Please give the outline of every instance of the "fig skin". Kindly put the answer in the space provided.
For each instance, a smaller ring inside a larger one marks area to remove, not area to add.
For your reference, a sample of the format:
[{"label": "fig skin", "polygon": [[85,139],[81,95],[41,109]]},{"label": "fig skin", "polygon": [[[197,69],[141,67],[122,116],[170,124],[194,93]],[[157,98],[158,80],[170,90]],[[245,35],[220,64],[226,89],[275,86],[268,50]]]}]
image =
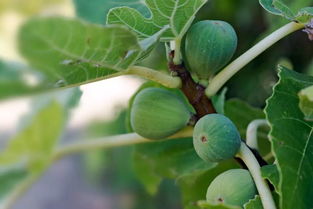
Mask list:
[{"label": "fig skin", "polygon": [[137,94],[135,98],[132,106],[130,115],[131,121],[131,125],[134,131],[138,134],[146,138],[151,139],[164,139],[174,134],[186,126],[187,126],[192,116],[191,112],[190,112],[186,103],[180,98],[176,95],[170,91],[165,89],[160,88],[150,87],[143,90]]},{"label": "fig skin", "polygon": [[194,147],[198,155],[204,160],[210,162],[219,162],[228,159],[233,158],[239,150],[241,144],[241,140],[239,132],[233,122],[229,119],[223,115],[219,114],[208,114],[200,119],[196,124],[193,133],[193,141]]},{"label": "fig skin", "polygon": [[237,36],[235,31],[232,26],[228,23],[223,21],[215,20],[205,20],[196,23],[191,27],[187,33],[185,40],[184,55],[185,60],[190,71],[196,74],[199,80],[208,80],[211,76],[215,74],[230,61],[236,50],[237,46]]},{"label": "fig skin", "polygon": [[245,203],[254,198],[257,193],[257,190],[251,175],[248,170],[240,169],[231,169],[217,176],[211,183],[208,188],[206,196],[207,201],[214,204],[219,204],[223,203],[229,205],[238,206],[242,208]]}]

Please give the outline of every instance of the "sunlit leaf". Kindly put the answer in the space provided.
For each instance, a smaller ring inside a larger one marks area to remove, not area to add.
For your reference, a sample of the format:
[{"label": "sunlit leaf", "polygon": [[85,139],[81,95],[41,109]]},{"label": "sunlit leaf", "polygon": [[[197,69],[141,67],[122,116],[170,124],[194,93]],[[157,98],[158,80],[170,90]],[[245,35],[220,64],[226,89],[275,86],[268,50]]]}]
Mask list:
[{"label": "sunlit leaf", "polygon": [[138,34],[141,38],[145,38],[149,37],[168,25],[171,27],[167,32],[162,35],[161,40],[166,41],[172,40],[178,37],[182,38],[185,33],[188,29],[192,22],[197,12],[206,2],[206,0],[176,0],[178,1],[170,0],[146,0],[145,2],[151,13],[151,16],[147,18],[146,16],[139,11],[135,9],[127,7],[122,7],[114,8],[109,12],[107,22],[110,24],[122,24],[127,26]]}]

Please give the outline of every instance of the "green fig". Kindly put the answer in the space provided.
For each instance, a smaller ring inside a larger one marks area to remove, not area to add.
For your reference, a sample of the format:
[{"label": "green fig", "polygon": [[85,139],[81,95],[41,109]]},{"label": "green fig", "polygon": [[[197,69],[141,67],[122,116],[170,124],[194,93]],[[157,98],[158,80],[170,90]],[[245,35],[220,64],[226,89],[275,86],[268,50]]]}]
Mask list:
[{"label": "green fig", "polygon": [[240,169],[231,169],[217,176],[211,183],[208,188],[206,196],[207,201],[214,204],[219,204],[223,203],[229,205],[238,206],[243,208],[243,205],[251,199],[253,199],[257,193],[257,190],[253,180],[248,170]]},{"label": "green fig", "polygon": [[193,141],[194,147],[198,155],[204,160],[210,162],[217,162],[228,159],[233,158],[238,151],[241,144],[241,140],[239,132],[233,122],[229,119],[223,115],[219,114],[208,114],[200,119],[196,124],[193,133]]},{"label": "green fig", "polygon": [[140,135],[146,138],[153,139],[163,139],[174,134],[175,133],[186,126],[189,122],[192,116],[191,112],[190,112],[186,103],[180,98],[169,90],[158,88],[150,87],[152,88],[147,88],[138,93],[135,98],[133,104],[131,108],[131,125],[135,132]]},{"label": "green fig", "polygon": [[237,45],[237,36],[235,31],[231,25],[226,22],[222,21],[214,20],[206,20],[198,22],[191,27],[187,33],[185,41],[185,47],[184,54],[187,65],[190,71],[195,73],[200,80],[207,80],[229,62],[233,55],[236,49]]}]

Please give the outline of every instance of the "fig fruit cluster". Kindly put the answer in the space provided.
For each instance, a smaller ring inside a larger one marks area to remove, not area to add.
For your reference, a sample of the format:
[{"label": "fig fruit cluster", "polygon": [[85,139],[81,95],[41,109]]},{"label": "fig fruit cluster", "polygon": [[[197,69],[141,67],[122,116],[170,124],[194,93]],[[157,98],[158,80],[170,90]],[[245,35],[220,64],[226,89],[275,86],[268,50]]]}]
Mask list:
[{"label": "fig fruit cluster", "polygon": [[178,131],[187,126],[192,117],[192,114],[189,110],[188,106],[183,99],[178,96],[174,93],[166,89],[151,87],[142,90],[136,95],[131,108],[130,119],[131,125],[134,131],[138,134],[146,138],[153,139],[163,139],[174,134]]},{"label": "fig fruit cluster", "polygon": [[192,26],[189,30],[186,35],[185,43],[184,56],[186,63],[190,71],[194,73],[201,80],[207,80],[229,62],[233,55],[237,47],[237,36],[235,31],[231,25],[226,22],[222,21],[214,20],[207,20],[198,22]]},{"label": "fig fruit cluster", "polygon": [[[135,96],[130,113],[130,122],[133,129],[136,133],[146,138],[153,139],[164,139],[174,134],[189,124],[194,118],[186,101],[181,98],[171,91],[164,88],[149,87],[142,90]],[[184,49],[184,60],[187,65],[189,70],[200,80],[208,80],[230,61],[237,47],[237,35],[231,25],[223,21],[207,20],[194,24],[186,34]],[[236,155],[240,148],[241,144],[241,138],[239,132],[233,122],[225,116],[220,114],[208,114],[200,119],[195,125],[193,133],[193,143],[195,150],[199,157],[208,162],[218,162],[232,158]],[[257,191],[253,180],[248,170],[241,169],[233,169],[225,172],[216,177],[211,183],[207,190],[206,200],[214,204],[224,204],[233,205],[241,207],[256,195]]]}]

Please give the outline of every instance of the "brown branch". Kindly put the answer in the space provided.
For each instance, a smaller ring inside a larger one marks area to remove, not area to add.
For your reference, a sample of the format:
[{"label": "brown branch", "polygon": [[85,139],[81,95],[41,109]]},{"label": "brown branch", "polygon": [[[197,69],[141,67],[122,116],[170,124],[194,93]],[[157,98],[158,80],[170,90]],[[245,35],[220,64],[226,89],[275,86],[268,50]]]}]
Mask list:
[{"label": "brown branch", "polygon": [[170,52],[169,70],[176,75],[181,78],[182,82],[182,86],[181,89],[182,91],[185,95],[190,103],[194,108],[196,111],[197,115],[197,119],[198,119],[208,114],[215,113],[216,113],[216,111],[213,105],[211,100],[205,95],[205,87],[195,82],[188,71],[185,67],[184,64],[176,65],[173,63],[174,51]]}]

